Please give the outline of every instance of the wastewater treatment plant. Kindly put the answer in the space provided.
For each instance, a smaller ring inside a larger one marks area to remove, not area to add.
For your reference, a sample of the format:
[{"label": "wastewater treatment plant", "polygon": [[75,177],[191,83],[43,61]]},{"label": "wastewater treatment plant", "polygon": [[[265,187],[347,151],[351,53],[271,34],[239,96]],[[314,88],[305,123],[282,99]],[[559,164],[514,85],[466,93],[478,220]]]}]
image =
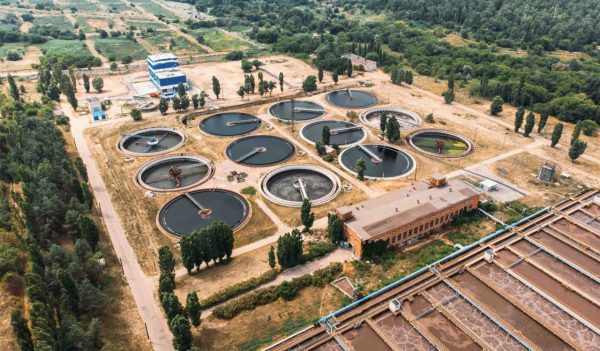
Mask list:
[{"label": "wastewater treatment plant", "polygon": [[185,135],[181,130],[170,128],[148,128],[146,129],[139,130],[123,135],[123,136],[118,145],[120,150],[128,154],[138,156],[151,156],[172,151],[182,146],[186,141]]},{"label": "wastewater treatment plant", "polygon": [[473,143],[465,137],[457,133],[445,130],[435,129],[423,129],[414,132],[408,135],[407,139],[410,145],[418,151],[427,155],[438,157],[444,157],[448,158],[463,157],[472,153],[474,149]]},{"label": "wastewater treatment plant", "polygon": [[285,161],[291,158],[295,152],[295,148],[292,143],[282,138],[268,135],[252,136],[246,137],[236,140],[227,146],[226,153],[229,158],[236,163],[248,166],[271,166]]},{"label": "wastewater treatment plant", "polygon": [[414,171],[416,164],[415,160],[407,153],[395,147],[385,145],[365,144],[359,144],[359,145],[351,147],[341,152],[339,156],[339,162],[343,168],[356,175],[356,162],[362,158],[365,162],[365,166],[364,177],[370,179],[394,179],[406,176]]},{"label": "wastewater treatment plant", "polygon": [[269,109],[269,114],[283,121],[305,121],[318,118],[324,115],[325,111],[324,107],[314,102],[297,100],[288,100],[273,104]]},{"label": "wastewater treatment plant", "polygon": [[335,91],[328,93],[325,97],[326,101],[336,106],[349,109],[357,109],[366,108],[377,104],[379,100],[375,94],[361,90],[348,89],[342,90]]},{"label": "wastewater treatment plant", "polygon": [[354,123],[334,120],[324,120],[313,122],[304,126],[300,133],[301,137],[310,144],[315,144],[323,141],[323,128],[329,128],[329,141],[328,145],[336,145],[340,147],[347,147],[354,144],[362,142],[366,139],[367,135],[364,129],[360,126]]},{"label": "wastewater treatment plant", "polygon": [[157,220],[160,228],[167,233],[176,236],[183,236],[188,235],[193,232],[204,228],[216,221],[222,221],[229,225],[234,230],[243,225],[250,214],[250,208],[248,203],[241,195],[227,190],[212,188],[185,192],[166,203],[159,212]]},{"label": "wastewater treatment plant", "polygon": [[218,136],[237,136],[250,133],[258,129],[261,124],[261,120],[257,117],[251,114],[235,112],[224,112],[226,113],[221,113],[210,116],[201,121],[199,125],[200,130],[208,134]]},{"label": "wastewater treatment plant", "polygon": [[142,166],[138,172],[136,178],[137,182],[144,188],[153,191],[181,191],[198,185],[209,179],[214,171],[213,163],[199,156],[183,155],[178,155],[176,156],[168,156],[153,160]]},{"label": "wastewater treatment plant", "polygon": [[300,207],[305,199],[310,201],[312,205],[320,205],[332,200],[340,193],[341,185],[339,178],[333,172],[318,166],[303,164],[305,165],[294,165],[284,166],[271,171],[262,177],[260,181],[260,188],[261,194],[271,201],[282,206],[293,207]]}]

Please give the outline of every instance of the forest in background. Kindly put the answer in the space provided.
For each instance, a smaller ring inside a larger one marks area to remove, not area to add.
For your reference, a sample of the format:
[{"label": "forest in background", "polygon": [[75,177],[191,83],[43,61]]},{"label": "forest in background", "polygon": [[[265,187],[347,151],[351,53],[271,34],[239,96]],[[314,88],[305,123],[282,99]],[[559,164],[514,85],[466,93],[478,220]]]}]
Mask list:
[{"label": "forest in background", "polygon": [[[510,0],[408,1],[334,1],[285,0],[275,3],[262,0],[234,0],[225,2],[218,0],[196,0],[195,4],[198,10],[207,12],[216,17],[213,21],[187,21],[192,27],[243,24],[253,26],[249,36],[259,42],[271,45],[274,50],[307,59],[314,55],[313,64],[326,70],[342,72],[346,66],[340,55],[362,46],[370,48],[364,54],[389,72],[396,68],[403,69],[410,68],[422,75],[445,79],[452,77],[460,86],[468,89],[471,94],[488,98],[499,96],[505,101],[517,106],[526,106],[538,112],[546,112],[568,122],[590,119],[600,122],[600,51],[598,47],[600,3],[592,1],[574,2],[534,0],[522,2]],[[558,49],[582,51],[583,55],[565,62],[552,52]],[[465,41],[465,45],[453,45],[445,38],[450,34],[457,34]],[[513,55],[504,48],[519,48],[525,51],[525,55]],[[366,20],[370,16],[378,16],[377,20]]]}]

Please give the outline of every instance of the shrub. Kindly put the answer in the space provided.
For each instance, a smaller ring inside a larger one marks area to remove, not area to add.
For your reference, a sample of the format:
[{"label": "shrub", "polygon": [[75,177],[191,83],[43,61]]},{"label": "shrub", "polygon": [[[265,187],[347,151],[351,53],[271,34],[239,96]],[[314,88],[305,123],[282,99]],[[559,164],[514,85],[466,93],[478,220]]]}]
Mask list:
[{"label": "shrub", "polygon": [[278,286],[277,290],[277,294],[281,297],[286,300],[292,300],[297,294],[300,289],[300,286],[296,284],[291,283],[293,282],[284,281],[281,285]]},{"label": "shrub", "polygon": [[305,256],[305,260],[312,260],[325,255],[335,250],[338,246],[331,242],[312,242],[308,244],[308,252]]},{"label": "shrub", "polygon": [[303,288],[310,286],[321,286],[325,283],[330,283],[342,270],[342,263],[333,263],[326,267],[316,271],[311,275],[307,274],[289,281],[284,282],[278,286],[273,286],[256,290],[226,304],[214,308],[212,313],[216,318],[225,319],[230,319],[242,312],[247,310],[251,310],[260,305],[264,305],[275,301],[280,297],[289,300],[293,299]]},{"label": "shrub", "polygon": [[249,195],[255,195],[256,193],[256,188],[252,186],[250,186],[243,188],[241,191],[242,194]]},{"label": "shrub", "polygon": [[279,272],[274,270],[270,270],[260,275],[230,286],[225,288],[210,296],[206,299],[201,301],[202,308],[207,308],[218,304],[240,295],[259,286],[272,281],[278,276]]},{"label": "shrub", "polygon": [[9,272],[5,274],[2,280],[6,290],[14,296],[22,296],[25,291],[25,281],[23,277],[17,273],[13,272]]},{"label": "shrub", "polygon": [[582,127],[582,131],[584,135],[589,136],[595,136],[597,133],[599,128],[597,122],[592,120],[587,119],[582,122],[583,126]]},{"label": "shrub", "polygon": [[275,301],[280,297],[277,293],[278,286],[273,286],[267,288],[259,289],[228,303],[225,305],[214,308],[212,314],[216,317],[222,319],[230,319],[234,317],[238,314],[246,310],[251,310],[260,305],[265,305]]}]

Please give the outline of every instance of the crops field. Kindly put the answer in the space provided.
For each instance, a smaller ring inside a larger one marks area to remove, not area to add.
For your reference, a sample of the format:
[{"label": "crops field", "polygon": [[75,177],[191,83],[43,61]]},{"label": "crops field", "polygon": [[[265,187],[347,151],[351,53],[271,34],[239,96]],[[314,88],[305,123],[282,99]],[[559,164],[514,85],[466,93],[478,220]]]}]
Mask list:
[{"label": "crops field", "polygon": [[110,60],[122,61],[125,57],[129,56],[134,60],[144,59],[148,54],[145,48],[136,42],[123,38],[94,38],[94,46],[97,51]]},{"label": "crops field", "polygon": [[206,29],[205,27],[201,29],[197,29],[193,31],[195,37],[200,33],[204,38],[205,44],[214,50],[219,51],[246,50],[254,48],[255,46],[239,39],[231,35],[225,33],[215,28]]}]

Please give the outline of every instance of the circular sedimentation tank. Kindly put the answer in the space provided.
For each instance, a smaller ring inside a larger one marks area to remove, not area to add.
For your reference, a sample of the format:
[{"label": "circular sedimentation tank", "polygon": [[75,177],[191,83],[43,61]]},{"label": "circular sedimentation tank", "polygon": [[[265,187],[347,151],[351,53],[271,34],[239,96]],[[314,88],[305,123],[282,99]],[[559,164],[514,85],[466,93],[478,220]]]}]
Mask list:
[{"label": "circular sedimentation tank", "polygon": [[330,120],[312,122],[303,127],[300,133],[301,137],[306,141],[312,144],[316,144],[318,142],[322,142],[323,136],[323,127],[329,127],[330,131],[330,138],[329,145],[336,145],[342,147],[347,147],[365,140],[367,135],[364,129],[358,125],[350,122]]},{"label": "circular sedimentation tank", "polygon": [[320,205],[332,200],[339,194],[341,187],[339,177],[330,171],[318,166],[305,164],[301,165],[293,165],[280,167],[265,174],[259,182],[261,194],[269,200],[277,204],[290,207],[300,207],[305,198],[309,200],[313,206]]},{"label": "circular sedimentation tank", "polygon": [[204,228],[216,221],[223,221],[229,225],[235,230],[245,223],[250,214],[250,210],[248,202],[239,194],[223,189],[203,189],[184,193],[176,197],[163,206],[163,208],[159,211],[157,220],[160,228],[171,235],[180,236],[186,236],[193,232]]},{"label": "circular sedimentation tank", "polygon": [[364,177],[370,179],[391,179],[400,178],[408,175],[414,171],[416,164],[415,160],[407,153],[397,148],[385,145],[367,144],[361,144],[344,150],[339,156],[339,162],[343,168],[356,175],[356,162],[361,158],[365,160],[365,168]]},{"label": "circular sedimentation tank", "polygon": [[324,115],[325,111],[324,107],[319,104],[310,101],[289,100],[280,102],[270,105],[269,114],[284,121],[291,121],[293,117],[295,121],[305,121],[318,118]]},{"label": "circular sedimentation tank", "polygon": [[360,113],[360,120],[365,124],[375,129],[380,129],[380,120],[383,114],[388,115],[388,118],[392,116],[399,122],[401,131],[409,130],[416,128],[422,124],[422,119],[418,114],[412,111],[395,107],[376,107]]},{"label": "circular sedimentation tank", "polygon": [[372,93],[365,91],[359,90],[348,89],[342,90],[335,91],[328,93],[325,97],[326,101],[334,105],[345,108],[352,109],[356,109],[365,108],[376,105],[378,103],[378,99],[376,95]]},{"label": "circular sedimentation tank", "polygon": [[169,156],[150,161],[141,167],[136,176],[137,183],[146,189],[153,191],[178,191],[188,189],[204,182],[210,178],[214,171],[213,163],[199,156],[184,155],[180,156]]},{"label": "circular sedimentation tank", "polygon": [[407,139],[410,145],[418,151],[431,156],[449,158],[463,157],[471,154],[474,150],[474,145],[469,139],[457,133],[451,131],[438,129],[423,129],[414,132],[407,136]]},{"label": "circular sedimentation tank", "polygon": [[237,163],[249,166],[269,166],[283,162],[291,158],[295,152],[295,148],[291,142],[279,137],[263,135],[251,136],[239,139],[233,142],[227,147],[226,152],[227,156],[232,160]]},{"label": "circular sedimentation tank", "polygon": [[118,148],[127,154],[139,156],[148,156],[160,154],[177,149],[185,143],[185,135],[181,130],[170,128],[146,128],[123,135],[122,139],[119,141]]},{"label": "circular sedimentation tank", "polygon": [[199,125],[200,130],[208,134],[219,136],[237,136],[250,133],[258,129],[261,124],[261,119],[251,114],[235,112],[226,112],[224,113],[214,114],[201,121]]}]

